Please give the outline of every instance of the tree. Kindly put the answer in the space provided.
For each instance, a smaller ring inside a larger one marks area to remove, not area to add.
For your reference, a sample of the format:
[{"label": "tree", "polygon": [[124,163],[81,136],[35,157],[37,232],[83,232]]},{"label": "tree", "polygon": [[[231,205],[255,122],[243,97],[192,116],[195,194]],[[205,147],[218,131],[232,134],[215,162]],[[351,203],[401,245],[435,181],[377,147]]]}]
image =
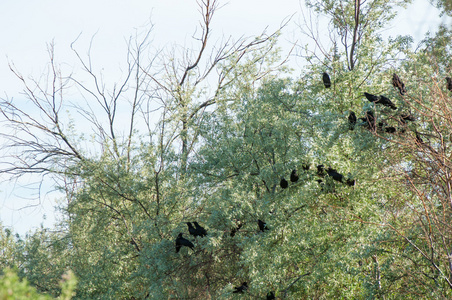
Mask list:
[{"label": "tree", "polygon": [[[224,109],[235,99],[226,97],[225,91],[232,90],[238,85],[255,85],[274,69],[279,68],[274,56],[268,54],[274,50],[277,33],[234,41],[230,38],[216,45],[210,45],[211,20],[218,6],[218,1],[198,1],[202,20],[198,48],[179,51],[178,46],[168,53],[162,52],[148,60],[148,33],[130,40],[124,77],[109,90],[97,72],[89,54],[84,58],[77,49],[75,41],[72,47],[82,68],[91,81],[73,76],[65,76],[56,61],[54,47],[49,45],[50,63],[45,82],[27,79],[11,66],[16,77],[23,82],[28,103],[5,98],[0,105],[0,110],[10,131],[1,134],[7,142],[3,148],[3,162],[2,173],[17,177],[30,173],[54,177],[66,197],[67,235],[62,240],[67,246],[53,249],[55,244],[48,246],[64,257],[65,251],[70,250],[71,259],[64,261],[76,274],[79,279],[77,298],[110,297],[132,297],[141,298],[156,293],[162,297],[198,293],[195,283],[185,271],[175,271],[185,260],[174,255],[174,240],[186,220],[197,215],[196,196],[191,187],[191,179],[185,176],[188,162],[198,143],[199,125],[206,111],[212,109]],[[50,258],[40,238],[30,243],[36,256],[28,262],[28,267],[37,270],[37,278],[29,278],[35,284],[50,284],[56,277],[44,275],[44,264]],[[76,121],[69,118],[79,113],[94,130],[90,137],[77,132]],[[66,90],[76,86],[85,102],[70,103],[66,97]],[[205,265],[205,278],[217,276],[218,268],[208,269],[213,259],[200,257],[200,264]],[[212,87],[207,85],[207,80],[217,83]],[[157,113],[159,122],[153,122]],[[252,67],[255,73],[248,72]]]},{"label": "tree", "polygon": [[[291,78],[276,46],[278,33],[260,36],[252,40],[228,40],[214,46],[209,43],[212,17],[218,7],[218,1],[198,1],[202,18],[198,49],[174,48],[146,60],[148,33],[130,40],[125,78],[116,87],[106,88],[90,59],[73,50],[92,82],[61,75],[50,46],[49,91],[36,81],[31,84],[16,70],[15,75],[25,83],[26,94],[38,110],[32,110],[6,98],[0,107],[13,132],[5,135],[9,143],[5,149],[17,151],[2,172],[16,176],[30,173],[57,176],[68,203],[65,210],[67,229],[66,235],[38,232],[23,243],[24,264],[20,272],[43,291],[43,283],[57,293],[56,280],[68,266],[79,278],[77,298],[234,298],[234,287],[246,286],[241,297],[258,298],[273,292],[279,298],[407,298],[450,297],[449,231],[450,197],[448,193],[448,97],[443,88],[434,89],[424,80],[432,73],[442,74],[449,66],[428,47],[422,52],[411,51],[410,37],[399,37],[384,41],[379,32],[394,15],[394,5],[405,5],[409,1],[308,1],[314,12],[330,17],[331,46],[323,46],[312,27],[304,29],[322,51],[302,54],[307,62],[300,78]],[[74,125],[62,122],[65,108],[74,109],[88,120],[94,129],[92,140],[94,147],[83,147],[85,136],[76,134]],[[68,106],[64,91],[70,83],[79,87],[87,103]],[[364,92],[388,97],[397,105],[396,110],[365,100]],[[203,238],[189,236],[186,222],[200,222],[209,233]],[[394,72],[405,82],[407,93],[403,95],[390,84]],[[175,243],[181,232],[194,245],[176,250]],[[281,178],[288,178],[295,168],[298,173],[298,181],[288,183],[288,188],[280,188]],[[351,109],[358,117],[353,131],[349,129],[348,118]],[[332,87],[325,89],[321,79],[327,67]],[[434,42],[448,50],[447,37]],[[434,90],[434,101],[426,103],[423,99],[431,96]],[[57,267],[51,272],[46,268],[49,262]],[[438,61],[428,61],[430,55]]]}]

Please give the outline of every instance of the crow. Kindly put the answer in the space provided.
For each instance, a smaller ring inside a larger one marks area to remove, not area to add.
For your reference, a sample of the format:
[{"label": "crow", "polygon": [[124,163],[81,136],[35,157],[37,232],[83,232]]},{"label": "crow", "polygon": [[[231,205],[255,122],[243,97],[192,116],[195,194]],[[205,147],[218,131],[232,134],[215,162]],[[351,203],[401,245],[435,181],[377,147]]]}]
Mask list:
[{"label": "crow", "polygon": [[388,98],[382,95],[378,96],[377,96],[364,92],[365,97],[371,102],[381,104],[385,106],[389,107],[394,110],[398,109],[397,108],[393,102]]},{"label": "crow", "polygon": [[333,170],[330,166],[327,170],[328,175],[333,178],[333,179],[337,181],[342,182],[343,176],[343,175],[339,173],[334,169]]},{"label": "crow", "polygon": [[396,131],[395,127],[389,126],[384,122],[379,122],[378,125],[379,130],[389,133],[395,133]]},{"label": "crow", "polygon": [[400,115],[400,121],[402,124],[406,124],[406,121],[413,121],[417,120],[410,114],[406,114],[404,113]]},{"label": "crow", "polygon": [[290,175],[290,181],[295,183],[296,182],[299,180],[299,175],[298,177],[297,172],[295,168],[294,171],[293,169]]},{"label": "crow", "polygon": [[420,136],[418,132],[415,132],[416,138],[416,142],[422,145],[422,144],[426,144],[425,143]]},{"label": "crow", "polygon": [[388,133],[394,133],[396,132],[396,128],[391,126],[388,126],[384,128],[384,131]]},{"label": "crow", "polygon": [[248,287],[247,282],[243,282],[241,286],[237,287],[234,287],[235,291],[234,289],[233,293],[242,293],[248,289]]},{"label": "crow", "polygon": [[353,179],[348,178],[346,181],[346,185],[350,186],[354,186],[356,181]]},{"label": "crow", "polygon": [[198,232],[193,226],[190,222],[186,222],[187,226],[188,226],[189,234],[195,236],[193,237],[197,237],[199,235]]},{"label": "crow", "polygon": [[193,244],[193,243],[188,240],[184,238],[183,239],[182,233],[179,233],[178,237],[177,237],[175,242],[176,246],[176,253],[178,253],[181,247],[184,246],[191,248],[193,250],[194,245]]},{"label": "crow", "polygon": [[265,230],[269,230],[269,229],[266,225],[266,223],[259,219],[258,220],[258,224],[260,231],[264,232]]},{"label": "crow", "polygon": [[452,91],[452,78],[448,77],[446,77],[446,83],[447,81],[446,88],[450,91]]},{"label": "crow", "polygon": [[324,72],[322,76],[322,78],[325,88],[329,88],[331,87],[331,83],[330,78],[328,74],[329,73]]},{"label": "crow", "polygon": [[406,93],[406,89],[404,84],[400,79],[395,73],[393,73],[392,82],[393,86],[398,89],[400,93],[402,96]]},{"label": "crow", "polygon": [[324,165],[317,165],[317,175],[321,177],[324,177],[325,176]]},{"label": "crow", "polygon": [[355,125],[357,121],[357,119],[355,113],[352,111],[351,111],[348,117],[349,126],[349,130],[354,130]]},{"label": "crow", "polygon": [[373,112],[369,110],[369,111],[366,112],[365,117],[366,118],[358,118],[363,121],[367,123],[367,126],[369,130],[374,130],[375,128],[375,118]]},{"label": "crow", "polygon": [[267,294],[266,299],[268,300],[272,300],[276,299],[275,296],[275,295],[273,291],[271,291]]},{"label": "crow", "polygon": [[288,184],[287,179],[286,181],[283,177],[280,182],[280,185],[282,189],[286,189],[288,186]]},{"label": "crow", "polygon": [[196,230],[199,236],[203,237],[207,235],[207,230],[201,226],[196,222],[193,222],[194,226],[195,224]]}]

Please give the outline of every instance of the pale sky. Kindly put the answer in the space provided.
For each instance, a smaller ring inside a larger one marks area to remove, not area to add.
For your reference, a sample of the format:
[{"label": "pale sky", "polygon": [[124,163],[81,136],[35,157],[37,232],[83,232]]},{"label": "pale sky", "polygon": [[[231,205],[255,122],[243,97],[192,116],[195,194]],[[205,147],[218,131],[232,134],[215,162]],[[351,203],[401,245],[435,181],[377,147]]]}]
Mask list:
[{"label": "pale sky", "polygon": [[[71,70],[75,65],[75,57],[70,49],[70,44],[80,35],[76,47],[82,53],[86,52],[92,36],[96,35],[93,46],[95,64],[109,72],[117,72],[124,61],[126,50],[126,39],[137,31],[142,32],[150,23],[154,24],[152,36],[152,48],[159,49],[174,43],[189,45],[193,43],[192,36],[199,21],[198,7],[195,0],[130,0],[126,1],[112,0],[0,0],[0,26],[2,34],[0,41],[0,97],[20,97],[21,85],[9,70],[8,63],[13,63],[25,77],[29,75],[39,77],[48,64],[47,44],[54,41],[57,60]],[[237,39],[242,36],[256,36],[268,27],[268,32],[272,32],[278,28],[284,20],[293,15],[292,21],[282,34],[281,45],[287,52],[290,42],[302,37],[297,30],[295,22],[300,23],[300,13],[302,4],[297,0],[231,0],[220,2],[225,5],[219,10],[213,20],[212,31],[213,41],[224,36],[232,36]],[[5,177],[0,175],[0,222],[21,234],[37,227],[42,223],[46,226],[51,226],[55,220],[54,216],[55,194],[43,195],[41,203],[29,200],[36,196],[30,191],[19,186],[27,184],[27,179],[15,184],[5,181]],[[388,30],[389,35],[412,34],[418,41],[427,30],[435,30],[439,20],[438,11],[429,4],[428,0],[415,0],[413,4],[396,19],[393,24],[394,31]],[[43,215],[48,216],[44,222]],[[35,206],[27,208],[30,204]]]}]

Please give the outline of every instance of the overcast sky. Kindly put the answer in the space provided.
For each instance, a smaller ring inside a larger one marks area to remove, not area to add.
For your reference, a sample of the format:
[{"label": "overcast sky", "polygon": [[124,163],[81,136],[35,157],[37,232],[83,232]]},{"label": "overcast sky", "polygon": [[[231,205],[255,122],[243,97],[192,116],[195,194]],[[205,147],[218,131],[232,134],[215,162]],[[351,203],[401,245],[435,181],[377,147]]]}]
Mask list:
[{"label": "overcast sky", "polygon": [[[109,71],[119,69],[126,52],[126,39],[137,32],[141,32],[149,27],[150,22],[155,25],[152,34],[152,47],[158,49],[174,43],[190,45],[193,41],[191,38],[199,21],[198,7],[195,0],[70,0],[0,0],[0,27],[2,33],[0,43],[0,97],[20,97],[21,85],[9,70],[8,63],[13,63],[23,75],[38,77],[45,70],[48,60],[47,45],[53,41],[57,59],[60,63],[64,62],[69,69],[75,65],[75,57],[70,49],[70,44],[80,36],[75,47],[82,52],[86,51],[92,36],[96,34],[93,47],[96,53],[96,65]],[[230,0],[218,11],[212,26],[214,37],[219,38],[224,35],[236,37],[257,35],[267,28],[269,32],[276,30],[286,18],[292,16],[292,21],[286,29],[282,38],[282,47],[289,47],[289,42],[299,38],[295,23],[301,23],[300,16],[301,6],[299,0]],[[40,225],[51,226],[55,220],[54,215],[55,195],[42,195],[42,203],[29,200],[36,196],[32,191],[21,187],[27,180],[15,184],[4,181],[6,177],[0,177],[0,221],[21,234]],[[439,21],[438,11],[429,4],[428,0],[415,0],[413,4],[397,18],[388,34],[411,34],[419,41],[427,30],[435,30]],[[48,216],[44,222],[43,215]]]}]

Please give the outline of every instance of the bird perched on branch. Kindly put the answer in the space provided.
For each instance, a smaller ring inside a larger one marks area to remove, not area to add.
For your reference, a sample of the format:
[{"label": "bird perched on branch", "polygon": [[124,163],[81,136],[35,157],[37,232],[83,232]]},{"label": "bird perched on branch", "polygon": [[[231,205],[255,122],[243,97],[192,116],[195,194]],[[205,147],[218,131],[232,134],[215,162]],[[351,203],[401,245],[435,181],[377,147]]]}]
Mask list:
[{"label": "bird perched on branch", "polygon": [[399,92],[402,96],[406,93],[406,89],[404,84],[397,75],[397,74],[394,73],[392,78],[392,82],[393,86],[399,90]]},{"label": "bird perched on branch", "polygon": [[324,72],[322,76],[322,78],[325,88],[330,88],[331,86],[331,81],[329,76],[328,73]]},{"label": "bird perched on branch", "polygon": [[327,170],[327,174],[335,180],[341,182],[342,182],[343,176],[343,175],[339,173],[334,169],[333,170],[330,166]]},{"label": "bird perched on branch", "polygon": [[191,248],[193,250],[194,245],[193,244],[193,243],[188,240],[184,238],[183,239],[182,233],[179,233],[178,237],[177,237],[175,242],[176,246],[176,253],[178,253],[182,246],[185,246]]},{"label": "bird perched on branch", "polygon": [[356,182],[354,179],[349,178],[347,179],[346,180],[346,185],[350,186],[354,186]]},{"label": "bird perched on branch", "polygon": [[248,287],[247,282],[243,282],[241,286],[237,287],[234,287],[235,291],[234,289],[233,293],[242,293],[248,289]]},{"label": "bird perched on branch", "polygon": [[378,125],[379,130],[389,133],[394,133],[396,132],[396,128],[391,126],[388,126],[387,123],[383,122],[379,122]]},{"label": "bird perched on branch", "polygon": [[452,91],[452,78],[448,77],[446,77],[446,88],[450,91]]},{"label": "bird perched on branch", "polygon": [[280,186],[282,189],[286,189],[288,187],[288,183],[286,179],[285,181],[285,178],[282,178],[280,181]]},{"label": "bird perched on branch", "polygon": [[366,92],[364,92],[365,97],[371,102],[384,105],[385,106],[389,107],[394,110],[398,109],[397,108],[393,102],[388,98],[382,95],[378,96],[370,94]]},{"label": "bird perched on branch", "polygon": [[192,222],[186,222],[187,226],[188,226],[189,234],[194,236],[196,237],[198,236],[198,232],[197,231],[193,226],[191,223]]},{"label": "bird perched on branch", "polygon": [[198,224],[198,222],[193,222],[194,226],[195,224],[195,229],[197,233],[198,236],[203,237],[207,235],[207,230]]},{"label": "bird perched on branch", "polygon": [[425,143],[418,132],[416,130],[415,134],[416,138],[416,142],[421,145],[425,144]]},{"label": "bird perched on branch", "polygon": [[266,225],[266,223],[259,219],[258,220],[258,224],[260,231],[264,232],[265,230],[269,230],[269,229]]},{"label": "bird perched on branch", "polygon": [[355,124],[356,126],[357,119],[355,113],[352,111],[351,111],[348,117],[349,126],[349,130],[354,130]]},{"label": "bird perched on branch", "polygon": [[369,130],[374,130],[375,128],[375,119],[374,115],[372,111],[367,111],[365,115],[365,118],[358,118],[361,120],[366,123]]},{"label": "bird perched on branch", "polygon": [[296,182],[299,180],[299,175],[298,177],[297,172],[295,168],[294,171],[293,169],[290,175],[290,181],[295,183]]},{"label": "bird perched on branch", "polygon": [[400,121],[402,124],[406,124],[406,121],[415,121],[416,119],[410,114],[406,114],[404,113],[400,115]]}]

